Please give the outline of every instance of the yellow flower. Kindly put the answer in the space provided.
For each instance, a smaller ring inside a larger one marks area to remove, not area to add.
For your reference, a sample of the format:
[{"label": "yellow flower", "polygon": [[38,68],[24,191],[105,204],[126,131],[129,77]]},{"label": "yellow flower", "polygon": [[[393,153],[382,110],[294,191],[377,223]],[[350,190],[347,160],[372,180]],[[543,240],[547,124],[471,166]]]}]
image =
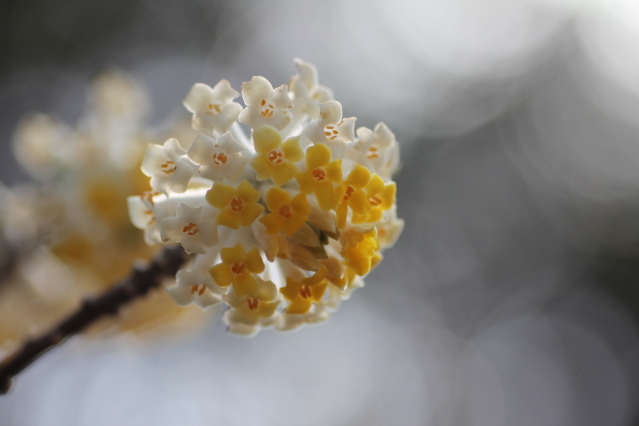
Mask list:
[{"label": "yellow flower", "polygon": [[258,220],[265,225],[267,229],[267,234],[277,234],[283,230],[287,236],[291,236],[301,228],[305,223],[310,212],[310,208],[305,194],[299,194],[291,199],[289,192],[278,187],[272,187],[268,192],[266,196],[266,203],[270,213]]},{"label": "yellow flower", "polygon": [[268,125],[263,125],[253,132],[253,139],[255,148],[257,155],[251,160],[250,165],[257,171],[257,180],[262,180],[272,178],[273,182],[279,187],[294,177],[299,171],[297,167],[294,163],[303,160],[304,154],[299,145],[299,137],[289,139],[283,143],[279,131],[273,127]]},{"label": "yellow flower", "polygon": [[375,174],[368,183],[365,188],[367,195],[367,201],[370,207],[369,211],[365,214],[361,214],[353,209],[352,224],[372,223],[381,222],[383,215],[383,211],[390,209],[395,204],[396,186],[395,182],[385,184],[382,178]]},{"label": "yellow flower", "polygon": [[265,266],[258,249],[253,246],[247,253],[241,244],[237,244],[234,248],[221,248],[220,253],[222,263],[215,265],[208,270],[210,274],[219,286],[225,288],[232,284],[235,294],[241,300],[247,296],[255,296],[258,292],[258,285],[255,277],[251,274],[258,274],[264,272]]},{"label": "yellow flower", "polygon": [[377,240],[377,232],[375,228],[361,232],[352,229],[345,232],[342,237],[342,241],[343,249],[341,253],[347,266],[353,269],[358,276],[363,276],[369,273],[371,269],[381,261],[382,257],[379,251],[379,246]]},{"label": "yellow flower", "polygon": [[371,172],[364,166],[356,164],[343,183],[340,187],[340,194],[343,197],[341,203],[336,211],[338,220],[338,226],[340,229],[346,226],[348,207],[351,207],[354,213],[360,215],[365,215],[370,211],[372,207],[369,201],[369,198],[363,188],[371,181]]},{"label": "yellow flower", "polygon": [[312,304],[320,301],[327,287],[328,283],[324,280],[327,274],[326,268],[321,265],[317,272],[312,276],[298,281],[290,277],[286,277],[286,286],[279,290],[290,303],[285,311],[287,314],[305,314],[311,309]]},{"label": "yellow flower", "polygon": [[229,327],[229,331],[239,334],[251,335],[258,331],[260,326],[268,325],[271,319],[274,315],[280,301],[276,299],[277,295],[277,287],[270,281],[265,281],[257,277],[258,292],[252,296],[245,299],[239,299],[235,293],[229,294],[224,296],[224,300],[231,308],[225,314],[225,319]]},{"label": "yellow flower", "polygon": [[217,182],[215,182],[211,190],[206,193],[206,201],[211,205],[221,210],[216,219],[216,223],[234,229],[250,226],[265,208],[256,202],[260,199],[260,192],[252,187],[250,183],[244,180],[235,187]]},{"label": "yellow flower", "polygon": [[317,144],[308,148],[306,152],[306,171],[299,173],[296,177],[302,193],[314,193],[321,208],[325,210],[335,210],[341,201],[340,192],[336,189],[334,184],[338,184],[342,182],[341,160],[335,160],[331,161],[331,151],[329,147],[324,144]]}]

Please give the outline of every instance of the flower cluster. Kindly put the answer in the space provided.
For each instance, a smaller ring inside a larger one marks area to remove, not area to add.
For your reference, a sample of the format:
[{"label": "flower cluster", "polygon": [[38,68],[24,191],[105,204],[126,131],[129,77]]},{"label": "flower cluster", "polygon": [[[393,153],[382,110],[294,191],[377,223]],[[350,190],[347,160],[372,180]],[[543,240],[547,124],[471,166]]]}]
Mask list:
[{"label": "flower cluster", "polygon": [[[149,97],[140,84],[124,71],[111,70],[97,74],[88,89],[88,99],[77,122],[72,126],[43,113],[31,114],[20,121],[13,138],[13,148],[16,158],[35,183],[0,189],[0,271],[0,352],[31,333],[37,333],[76,307],[85,295],[100,293],[128,274],[135,259],[150,259],[157,249],[144,244],[139,231],[130,222],[127,212],[127,197],[150,189],[148,180],[139,170],[148,142],[162,142],[167,137],[148,125],[145,119],[150,106]],[[150,330],[161,324],[163,333],[172,330],[180,331],[199,323],[209,315],[196,308],[187,310],[178,308],[169,295],[161,291],[131,306],[114,321],[103,321],[95,330],[116,326],[119,330]],[[167,123],[171,134],[188,134],[193,139],[196,134],[187,123]]]},{"label": "flower cluster", "polygon": [[[245,108],[233,100],[241,95],[224,79],[212,88],[197,82],[182,103],[192,114],[192,127],[200,133],[186,150],[173,138],[160,145],[149,144],[141,169],[151,180],[152,191],[128,199],[131,221],[144,231],[147,243],[181,243],[187,252],[196,254],[194,261],[177,274],[177,284],[168,290],[179,305],[196,304],[203,308],[222,303],[228,305],[223,318],[232,333],[252,335],[264,326],[287,331],[301,325],[325,320],[354,289],[363,286],[363,278],[382,260],[382,251],[394,244],[404,225],[395,213],[396,185],[391,178],[399,163],[399,150],[394,135],[384,123],[378,123],[373,130],[363,127],[355,130],[355,118],[343,118],[341,103],[334,100],[331,90],[318,84],[317,71],[312,64],[296,59],[299,72],[289,83],[275,88],[263,77],[254,77],[240,88]],[[239,123],[249,126],[252,134],[248,138]]]}]

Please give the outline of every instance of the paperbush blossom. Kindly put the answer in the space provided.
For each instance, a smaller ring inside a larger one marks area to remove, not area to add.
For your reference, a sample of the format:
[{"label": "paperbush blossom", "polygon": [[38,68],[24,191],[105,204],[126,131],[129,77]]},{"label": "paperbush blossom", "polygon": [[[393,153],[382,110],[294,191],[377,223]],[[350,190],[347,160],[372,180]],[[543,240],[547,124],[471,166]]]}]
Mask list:
[{"label": "paperbush blossom", "polygon": [[[362,127],[355,132],[355,118],[343,118],[341,103],[334,100],[331,90],[319,84],[315,66],[296,59],[299,74],[291,78],[289,84],[274,88],[265,77],[254,77],[242,86],[241,95],[247,107],[240,113],[232,99],[239,96],[224,79],[213,88],[200,83],[194,85],[183,104],[193,113],[193,128],[207,133],[198,135],[187,152],[172,138],[163,145],[149,145],[143,169],[150,178],[153,191],[129,199],[131,221],[144,230],[147,242],[180,242],[188,252],[198,253],[193,262],[178,273],[177,284],[168,290],[179,305],[194,303],[202,307],[218,304],[228,305],[223,317],[230,332],[250,336],[266,326],[287,331],[305,324],[325,321],[354,290],[364,285],[363,278],[381,261],[383,250],[392,246],[400,235],[404,222],[398,218],[395,204],[396,186],[391,178],[398,165],[398,146],[393,133],[381,122],[372,130]],[[222,124],[213,118],[223,114],[238,121]],[[245,135],[237,122],[250,126],[250,138]]]},{"label": "paperbush blossom", "polygon": [[[127,213],[127,196],[144,194],[129,202],[129,208],[138,221],[134,225],[145,230],[146,243],[182,242],[189,251],[205,253],[218,242],[215,220],[218,211],[205,201],[206,188],[176,197],[176,193],[188,189],[198,177],[199,160],[192,161],[186,151],[190,144],[180,146],[177,140],[191,142],[197,135],[187,120],[172,120],[157,128],[146,121],[151,104],[149,96],[137,80],[122,70],[110,70],[97,74],[87,89],[87,100],[76,122],[68,124],[43,113],[29,114],[22,119],[15,132],[12,145],[16,159],[34,182],[0,190],[0,250],[5,254],[0,261],[6,273],[0,275],[0,353],[31,335],[45,331],[50,325],[77,308],[85,296],[102,293],[130,273],[135,259],[148,260],[159,248],[145,244],[138,229],[134,228]],[[121,312],[116,318],[102,321],[90,333],[109,327],[121,331],[153,332],[163,335],[171,331],[182,332],[200,324],[211,314],[194,307],[185,310],[177,306],[168,292],[154,292]],[[192,293],[184,274],[178,274],[179,289],[172,290],[174,298],[184,304],[190,302],[205,306],[221,301],[224,291],[218,290],[206,267],[202,267],[197,274],[210,278],[201,282],[211,289],[201,293],[202,286]],[[226,105],[239,95],[226,84],[215,95],[222,106]],[[221,123],[211,127],[217,139],[235,122],[243,107],[235,103],[235,111],[226,128]],[[219,142],[216,150],[227,152],[230,160],[235,158],[235,145]],[[238,167],[242,172],[248,161],[247,157]],[[139,169],[143,159],[145,176]],[[144,153],[151,141],[154,147]],[[149,176],[153,181],[153,190],[149,185]]]}]

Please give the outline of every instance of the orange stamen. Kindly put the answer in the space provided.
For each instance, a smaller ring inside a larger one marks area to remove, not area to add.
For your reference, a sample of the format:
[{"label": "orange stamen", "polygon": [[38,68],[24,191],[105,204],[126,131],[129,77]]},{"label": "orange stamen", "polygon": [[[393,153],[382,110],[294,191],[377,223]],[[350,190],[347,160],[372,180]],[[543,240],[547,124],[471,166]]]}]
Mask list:
[{"label": "orange stamen", "polygon": [[231,269],[234,274],[238,274],[242,273],[246,270],[246,266],[245,263],[241,262],[237,262],[232,265]]},{"label": "orange stamen", "polygon": [[312,177],[320,181],[325,179],[326,178],[326,174],[324,170],[318,167],[312,171]]},{"label": "orange stamen", "polygon": [[194,223],[189,223],[189,224],[183,227],[183,232],[187,233],[189,235],[194,235],[198,233],[199,231],[199,227]]},{"label": "orange stamen", "polygon": [[287,219],[289,219],[291,215],[291,206],[287,204],[286,204],[279,209],[279,214]]},{"label": "orange stamen", "polygon": [[221,164],[226,164],[228,160],[228,157],[222,152],[218,153],[214,153],[212,157],[214,161],[214,164],[218,165]]},{"label": "orange stamen", "polygon": [[271,162],[276,164],[280,164],[283,160],[283,154],[280,152],[276,150],[271,150],[267,155],[267,159]]},{"label": "orange stamen", "polygon": [[312,293],[310,288],[308,285],[304,284],[301,288],[300,290],[300,294],[303,298],[307,298],[311,297]]},{"label": "orange stamen", "polygon": [[248,306],[250,310],[255,310],[258,308],[259,304],[259,300],[256,298],[248,298],[247,301]]},{"label": "orange stamen", "polygon": [[244,206],[244,200],[240,197],[236,197],[231,200],[230,204],[231,208],[234,212],[241,212]]}]

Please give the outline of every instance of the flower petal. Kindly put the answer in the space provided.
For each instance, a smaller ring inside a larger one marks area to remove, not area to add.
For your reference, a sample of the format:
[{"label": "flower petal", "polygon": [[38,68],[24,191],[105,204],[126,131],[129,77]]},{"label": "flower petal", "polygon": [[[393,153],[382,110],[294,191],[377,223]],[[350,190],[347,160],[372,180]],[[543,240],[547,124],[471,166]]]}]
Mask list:
[{"label": "flower petal", "polygon": [[268,209],[272,212],[276,212],[285,205],[288,204],[291,198],[289,192],[285,190],[278,187],[271,187],[267,193],[266,198],[266,202]]},{"label": "flower petal", "polygon": [[331,158],[331,153],[330,149],[327,145],[323,144],[315,144],[307,149],[306,156],[306,166],[308,170],[312,170],[318,167],[325,166],[330,162]]},{"label": "flower petal", "polygon": [[259,252],[256,247],[252,247],[246,255],[245,261],[244,261],[248,269],[251,273],[258,274],[262,273],[265,269],[265,265]]},{"label": "flower petal", "polygon": [[286,160],[292,162],[296,162],[301,161],[304,157],[304,153],[301,148],[299,142],[299,137],[294,137],[286,140],[282,145],[282,151]]},{"label": "flower petal", "polygon": [[219,287],[227,287],[232,284],[234,275],[229,265],[225,263],[222,263],[215,265],[209,269],[209,273]]},{"label": "flower petal", "polygon": [[249,204],[245,206],[239,214],[240,222],[243,227],[250,226],[264,210],[264,206],[254,203],[253,204]]},{"label": "flower petal", "polygon": [[246,106],[256,106],[260,104],[262,100],[267,99],[273,90],[271,83],[266,78],[259,76],[254,76],[250,81],[242,84],[242,97]]},{"label": "flower petal", "polygon": [[274,167],[272,179],[276,185],[280,186],[287,182],[296,176],[299,170],[295,164],[288,162],[284,162],[278,166]]},{"label": "flower petal", "polygon": [[254,188],[248,181],[244,180],[238,184],[236,191],[237,196],[241,197],[246,203],[256,203],[259,199],[261,195],[259,191]]},{"label": "flower petal", "polygon": [[224,184],[217,182],[215,182],[211,190],[207,191],[206,195],[206,199],[210,205],[219,209],[225,209],[231,200],[231,199],[235,197],[235,188],[232,186]]},{"label": "flower petal", "polygon": [[233,290],[239,299],[243,299],[247,297],[253,297],[258,295],[259,291],[256,279],[252,274],[247,271],[239,274],[235,274],[233,286]]},{"label": "flower petal", "polygon": [[257,173],[257,180],[264,180],[269,178],[273,175],[275,167],[267,158],[261,155],[259,155],[250,160],[250,165]]},{"label": "flower petal", "polygon": [[272,150],[279,147],[282,141],[281,136],[278,130],[273,127],[269,125],[263,125],[253,132],[253,138],[256,151],[260,154],[266,155]]}]

